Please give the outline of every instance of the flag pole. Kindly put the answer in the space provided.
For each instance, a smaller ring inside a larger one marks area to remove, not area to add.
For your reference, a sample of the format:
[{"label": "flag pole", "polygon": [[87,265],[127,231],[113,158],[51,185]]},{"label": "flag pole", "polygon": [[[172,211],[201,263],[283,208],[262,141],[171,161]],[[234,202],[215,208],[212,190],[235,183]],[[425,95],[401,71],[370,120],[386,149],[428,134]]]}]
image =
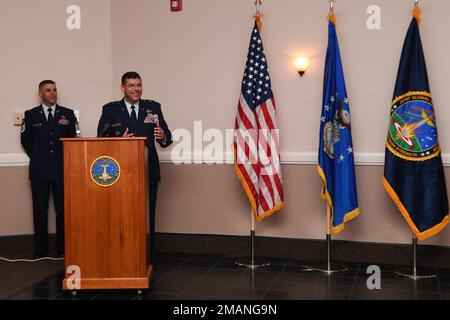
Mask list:
[{"label": "flag pole", "polygon": [[330,271],[331,269],[331,218],[332,220],[331,213],[331,209],[328,203],[327,204],[327,232],[326,236],[327,246],[327,270]]},{"label": "flag pole", "polygon": [[235,260],[235,265],[241,267],[254,270],[254,269],[258,269],[266,267],[268,267],[272,264],[270,262],[264,259],[258,258],[256,258],[255,253],[255,219],[254,214],[252,209],[252,207],[250,211],[251,213],[251,229],[250,236],[251,248],[250,257],[243,258],[236,261]]},{"label": "flag pole", "polygon": [[[253,208],[251,206],[250,211],[251,216],[250,245],[250,256],[235,261],[235,265],[252,270],[267,267],[271,265],[269,261],[260,258],[256,258],[255,251],[255,216],[257,208],[255,208],[255,212],[253,212]],[[259,30],[261,30],[262,23],[261,22],[261,12],[262,0],[255,0],[254,4],[255,6],[255,13],[254,18],[256,21]]]},{"label": "flag pole", "polygon": [[[407,278],[415,281],[420,280],[433,278],[437,275],[433,272],[427,272],[430,270],[423,269],[418,267],[417,262],[418,239],[414,234],[412,241],[412,266],[399,268],[395,272],[395,274],[401,277]],[[419,0],[414,0],[413,17],[416,21],[420,28],[421,12],[419,4]],[[426,84],[426,87],[430,86],[425,76],[421,85]],[[401,200],[397,197],[395,201],[401,204]],[[417,76],[418,71],[414,70],[414,75]],[[384,179],[387,181],[387,177],[385,175]],[[426,76],[426,69],[423,70]],[[388,191],[391,197],[392,199],[392,194]],[[410,65],[410,69],[414,69]],[[430,192],[429,188],[426,192]],[[410,92],[414,90],[411,88]],[[430,169],[429,172],[433,172]],[[394,94],[397,95],[397,92]],[[447,199],[444,200],[447,202]],[[422,50],[422,48],[419,49]],[[402,58],[403,61],[403,55]],[[397,82],[398,85],[398,79]],[[430,193],[433,194],[433,192]]]},{"label": "flag pole", "polygon": [[252,265],[254,265],[255,261],[255,219],[253,214],[251,211],[251,257]]},{"label": "flag pole", "polygon": [[[326,200],[326,248],[327,252],[326,263],[322,261],[314,262],[308,265],[304,265],[299,267],[304,271],[312,271],[324,273],[327,275],[331,275],[335,273],[345,272],[349,269],[345,266],[340,264],[336,264],[332,263],[331,258],[331,243],[332,223],[333,219],[332,210],[330,203]],[[336,0],[329,0],[329,9],[328,20],[334,24],[336,23],[334,12],[335,4]]]},{"label": "flag pole", "polygon": [[301,265],[300,267],[302,271],[309,272],[318,272],[323,273],[327,275],[331,275],[337,273],[342,273],[348,271],[348,267],[339,263],[332,263],[331,258],[331,241],[332,219],[332,210],[329,204],[327,202],[326,206],[327,216],[326,244],[327,250],[327,260],[325,263],[322,261],[316,261],[306,265]]},{"label": "flag pole", "polygon": [[417,258],[418,240],[415,236],[412,240],[413,258],[413,262],[412,267],[404,267],[398,268],[395,272],[395,274],[401,277],[407,278],[415,281],[420,280],[435,278],[436,274],[432,273],[428,273],[424,270],[418,268],[417,263]]}]

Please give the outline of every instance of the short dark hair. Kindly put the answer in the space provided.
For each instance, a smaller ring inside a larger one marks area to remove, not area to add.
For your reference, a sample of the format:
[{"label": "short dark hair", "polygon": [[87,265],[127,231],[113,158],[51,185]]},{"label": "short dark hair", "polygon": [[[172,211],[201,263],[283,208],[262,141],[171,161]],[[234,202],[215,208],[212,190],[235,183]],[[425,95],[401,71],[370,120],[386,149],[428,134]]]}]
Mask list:
[{"label": "short dark hair", "polygon": [[54,85],[56,84],[55,81],[51,80],[44,80],[40,82],[39,85],[39,90],[41,90],[43,86],[44,86],[48,84],[54,84]]},{"label": "short dark hair", "polygon": [[137,79],[142,80],[140,76],[137,72],[131,71],[124,73],[121,80],[122,85],[125,85],[128,79]]}]

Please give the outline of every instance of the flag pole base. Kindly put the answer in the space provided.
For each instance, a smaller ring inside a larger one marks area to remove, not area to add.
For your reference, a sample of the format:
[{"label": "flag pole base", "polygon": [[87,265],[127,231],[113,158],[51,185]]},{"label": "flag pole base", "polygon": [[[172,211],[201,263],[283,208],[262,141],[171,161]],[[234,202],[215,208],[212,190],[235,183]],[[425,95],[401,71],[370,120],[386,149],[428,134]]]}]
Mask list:
[{"label": "flag pole base", "polygon": [[243,258],[243,259],[236,261],[235,264],[236,266],[248,269],[253,269],[251,270],[265,268],[270,266],[272,264],[267,260],[261,259],[257,259],[253,260],[250,258]]},{"label": "flag pole base", "polygon": [[398,268],[394,273],[399,276],[405,278],[410,279],[415,281],[419,280],[423,280],[435,278],[437,277],[437,275],[432,273],[429,273],[423,270],[419,269],[414,270],[412,267],[401,267],[403,268]]},{"label": "flag pole base", "polygon": [[431,272],[429,273],[424,270],[417,267],[417,259],[418,241],[416,237],[415,236],[412,240],[413,258],[413,266],[411,267],[406,267],[398,268],[394,273],[399,276],[402,277],[416,281],[419,280],[424,280],[429,279],[436,278],[436,274],[435,274]]},{"label": "flag pole base", "polygon": [[318,272],[323,273],[327,275],[330,275],[338,273],[343,273],[348,271],[348,267],[344,265],[339,263],[335,263],[329,264],[327,262],[319,261],[317,262],[313,262],[309,264],[299,266],[302,271],[307,272]]},{"label": "flag pole base", "polygon": [[253,270],[268,267],[272,264],[267,260],[259,258],[256,258],[255,251],[255,232],[254,228],[252,228],[250,237],[251,243],[251,250],[250,255],[249,257],[245,257],[236,261],[235,264],[237,266]]},{"label": "flag pole base", "polygon": [[300,266],[300,270],[307,272],[319,272],[323,273],[327,275],[331,275],[336,273],[340,273],[347,272],[349,268],[344,265],[339,263],[335,263],[331,261],[331,235],[327,233],[326,237],[327,253],[327,262],[319,261],[313,262],[310,264]]}]

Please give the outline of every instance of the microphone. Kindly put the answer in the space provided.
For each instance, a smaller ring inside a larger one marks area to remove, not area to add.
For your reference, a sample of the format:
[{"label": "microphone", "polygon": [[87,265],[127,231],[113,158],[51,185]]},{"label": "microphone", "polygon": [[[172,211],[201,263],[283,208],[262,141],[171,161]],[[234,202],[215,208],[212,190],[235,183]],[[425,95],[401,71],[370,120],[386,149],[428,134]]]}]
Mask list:
[{"label": "microphone", "polygon": [[99,137],[104,137],[111,126],[111,125],[109,122],[105,124],[103,128],[100,132],[98,136]]}]

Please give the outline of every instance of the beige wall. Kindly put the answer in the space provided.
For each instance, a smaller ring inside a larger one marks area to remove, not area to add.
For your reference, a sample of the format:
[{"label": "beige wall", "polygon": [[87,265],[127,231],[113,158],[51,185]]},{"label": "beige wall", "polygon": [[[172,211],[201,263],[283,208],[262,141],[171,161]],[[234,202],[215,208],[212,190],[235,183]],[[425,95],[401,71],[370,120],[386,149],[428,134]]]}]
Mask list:
[{"label": "beige wall", "polygon": [[76,2],[81,8],[81,30],[67,30],[66,19],[70,16],[66,12],[67,7],[75,2],[66,0],[1,0],[0,5],[0,37],[1,41],[0,68],[2,75],[0,79],[0,95],[2,102],[0,109],[0,153],[14,153],[23,152],[20,143],[20,127],[12,126],[13,112],[24,110],[38,105],[37,88],[39,82],[44,79],[53,79],[57,82],[59,93],[59,103],[80,110],[81,128],[85,135],[94,135],[102,104],[106,100],[111,99],[112,91],[111,11],[110,0],[81,0]]},{"label": "beige wall", "polygon": [[[192,129],[194,120],[203,120],[205,128],[232,129],[252,25],[253,1],[231,0],[186,0],[184,12],[176,14],[169,12],[167,1],[130,0],[112,0],[113,42],[113,75],[116,80],[127,69],[138,69],[144,77],[144,95],[160,101],[172,127]],[[388,123],[389,112],[403,41],[411,19],[412,0],[339,0],[336,5],[340,45],[352,115],[354,146],[358,153],[383,153]],[[328,0],[265,0],[263,6],[263,39],[278,108],[278,122],[281,129],[281,148],[283,152],[316,152],[318,137],[318,127],[322,98],[323,66],[326,53]],[[443,126],[450,118],[450,109],[445,107],[450,99],[448,87],[450,64],[450,44],[444,40],[448,35],[447,14],[450,10],[450,0],[422,0],[423,16],[423,39],[431,86],[434,97],[442,145],[445,154],[450,152],[450,126]],[[382,30],[370,31],[366,28],[367,7],[375,3],[381,7]],[[305,77],[300,78],[292,66],[292,57],[299,54],[312,56],[312,64]]]},{"label": "beige wall", "polygon": [[[183,13],[169,13],[168,1],[116,0],[77,1],[82,11],[82,30],[70,31],[65,28],[66,7],[73,2],[61,0],[21,1],[3,0],[0,4],[0,38],[2,42],[0,93],[3,103],[0,107],[0,158],[22,152],[19,141],[19,128],[11,126],[12,113],[36,104],[36,84],[43,78],[53,78],[59,83],[60,103],[78,108],[81,112],[81,128],[84,136],[94,136],[101,105],[110,100],[120,98],[119,81],[122,73],[132,69],[139,71],[144,79],[144,97],[160,101],[172,130],[179,128],[193,129],[194,120],[202,120],[204,129],[211,128],[228,129],[233,125],[252,23],[251,16],[254,11],[252,1],[230,0],[185,0]],[[258,235],[299,238],[322,238],[325,227],[324,205],[319,197],[320,182],[312,165],[318,142],[318,121],[321,105],[323,70],[327,36],[326,16],[328,9],[327,0],[265,0],[264,4],[263,37],[278,108],[278,120],[281,131],[281,152],[295,164],[283,166],[287,209],[257,225]],[[374,166],[358,166],[358,189],[362,214],[337,238],[359,241],[409,243],[410,231],[382,188],[380,181],[389,108],[402,44],[410,19],[411,1],[373,0],[339,0],[336,9],[341,50],[352,111],[353,135],[357,159],[369,159]],[[248,203],[230,165],[175,165],[163,164],[163,184],[159,192],[157,230],[163,232],[247,235],[250,224]],[[445,107],[450,95],[447,89],[448,79],[450,44],[443,40],[447,35],[446,14],[450,9],[450,2],[442,0],[422,0],[423,16],[423,40],[444,154],[450,153],[450,127],[444,125],[450,118],[450,109]],[[32,233],[30,192],[27,180],[27,167],[0,168],[3,183],[0,187],[0,235]],[[370,32],[366,27],[367,7],[373,4],[381,5],[382,13],[382,30]],[[312,66],[301,80],[291,66],[291,58],[299,53],[312,56]],[[450,228],[426,243],[450,245]],[[54,231],[54,213],[50,223]]]}]

